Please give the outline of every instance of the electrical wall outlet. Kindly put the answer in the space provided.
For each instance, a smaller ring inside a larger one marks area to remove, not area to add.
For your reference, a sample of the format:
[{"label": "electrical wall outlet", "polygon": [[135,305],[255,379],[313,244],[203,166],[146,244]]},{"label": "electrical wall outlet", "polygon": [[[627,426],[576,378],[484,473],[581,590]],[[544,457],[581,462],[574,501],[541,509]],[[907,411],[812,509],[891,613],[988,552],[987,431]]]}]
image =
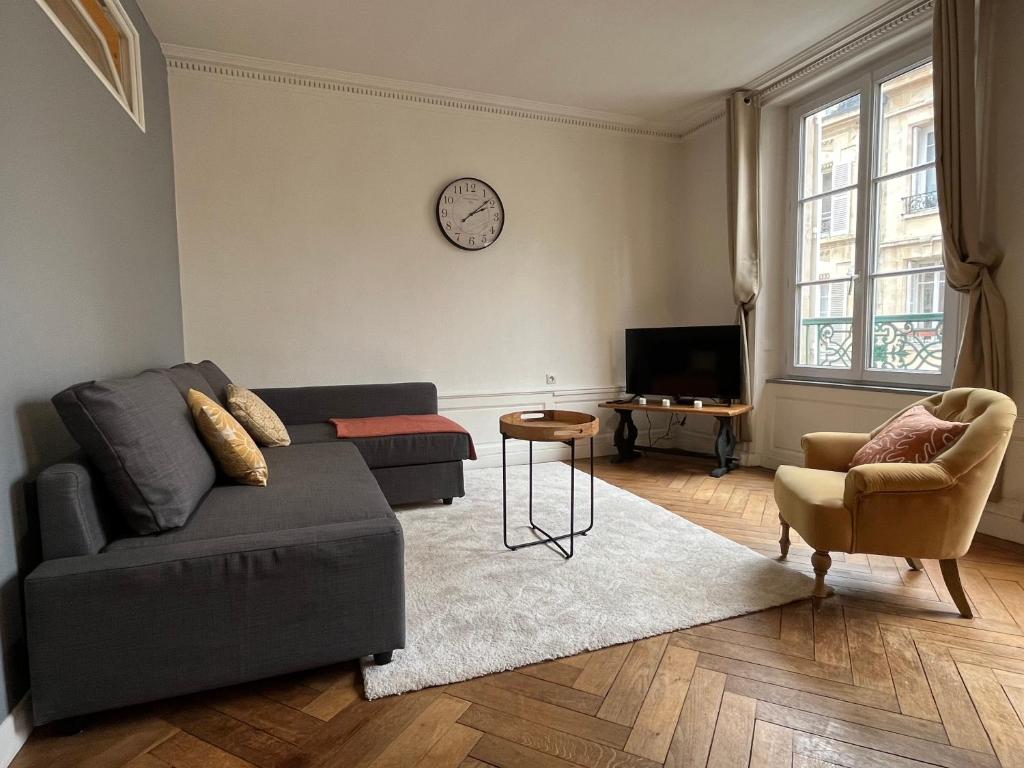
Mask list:
[{"label": "electrical wall outlet", "polygon": [[556,375],[549,373],[545,377],[546,385],[554,385],[556,382]]}]

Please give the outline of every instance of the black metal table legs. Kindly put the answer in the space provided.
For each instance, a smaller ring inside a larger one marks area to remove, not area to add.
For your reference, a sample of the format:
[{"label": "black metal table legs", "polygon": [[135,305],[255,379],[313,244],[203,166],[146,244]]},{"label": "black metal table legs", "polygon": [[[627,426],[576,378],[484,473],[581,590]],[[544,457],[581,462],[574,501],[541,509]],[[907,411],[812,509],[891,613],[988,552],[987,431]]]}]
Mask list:
[{"label": "black metal table legs", "polygon": [[[711,476],[718,478],[723,476],[738,466],[738,461],[734,454],[737,441],[733,426],[733,416],[716,416],[720,427],[715,442],[714,456],[718,461],[718,466],[711,471]],[[632,461],[642,456],[642,452],[635,449],[638,432],[632,417],[632,409],[616,409],[619,421],[614,434],[614,443],[618,454],[611,459],[612,463],[620,463]],[[677,449],[644,446],[643,450],[658,453],[710,457],[710,454]]]},{"label": "black metal table legs", "polygon": [[614,444],[617,450],[617,455],[611,459],[612,463],[622,463],[631,461],[640,457],[641,453],[634,448],[638,434],[638,430],[632,418],[632,411],[627,409],[615,410],[620,418],[614,433]]},{"label": "black metal table legs", "polygon": [[[570,559],[574,553],[574,540],[576,536],[585,536],[594,526],[594,444],[593,437],[589,438],[590,444],[590,519],[587,528],[576,531],[575,526],[575,449],[576,439],[563,441],[570,447],[571,454],[570,475],[570,524],[568,533],[553,536],[535,523],[533,517],[533,441],[529,441],[529,474],[528,517],[530,528],[542,537],[532,541],[510,544],[508,537],[507,512],[507,483],[506,444],[508,437],[502,434],[502,491],[503,535],[505,547],[512,550],[543,544],[550,544],[557,548],[565,559]],[[568,550],[560,542],[568,538]]]},{"label": "black metal table legs", "polygon": [[717,416],[720,428],[715,443],[715,453],[720,465],[711,472],[711,476],[719,478],[731,471],[739,464],[734,454],[737,440],[732,427],[733,417],[723,416]]}]

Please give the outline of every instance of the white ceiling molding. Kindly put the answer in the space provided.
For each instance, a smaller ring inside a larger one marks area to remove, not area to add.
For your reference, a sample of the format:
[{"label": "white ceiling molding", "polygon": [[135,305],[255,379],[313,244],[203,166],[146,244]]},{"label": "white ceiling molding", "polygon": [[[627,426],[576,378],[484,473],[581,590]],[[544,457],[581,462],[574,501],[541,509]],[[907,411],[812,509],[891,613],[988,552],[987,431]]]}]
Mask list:
[{"label": "white ceiling molding", "polygon": [[[760,92],[762,103],[767,103],[804,79],[843,62],[868,47],[873,46],[930,20],[935,0],[891,0],[870,14],[865,16],[745,85],[742,89]],[[725,117],[724,97],[714,102],[707,102],[695,109],[680,131],[682,140]]]},{"label": "white ceiling molding", "polygon": [[[666,141],[680,141],[724,118],[724,95],[706,100],[692,109],[686,118],[675,124],[656,123],[635,117],[393,79],[174,45],[165,43],[162,47],[170,71],[241,79],[249,81],[391,100],[437,108],[475,112]],[[766,103],[808,77],[847,60],[865,49],[930,20],[935,0],[892,0],[746,84],[744,90],[758,91]]]},{"label": "white ceiling molding", "polygon": [[676,141],[682,137],[676,126],[648,121],[634,117],[406,81],[308,66],[174,45],[166,44],[162,46],[169,70],[243,79],[251,81],[354,95],[389,99],[407,103],[545,122],[579,128],[607,131],[638,137]]}]

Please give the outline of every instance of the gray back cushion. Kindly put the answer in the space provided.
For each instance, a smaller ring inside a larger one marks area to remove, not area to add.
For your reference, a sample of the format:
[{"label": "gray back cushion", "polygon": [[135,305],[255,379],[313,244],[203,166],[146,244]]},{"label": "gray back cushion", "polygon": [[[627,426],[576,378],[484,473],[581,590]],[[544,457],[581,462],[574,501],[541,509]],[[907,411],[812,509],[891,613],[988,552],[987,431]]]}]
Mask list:
[{"label": "gray back cushion", "polygon": [[216,364],[209,360],[204,360],[196,364],[189,363],[184,365],[192,367],[199,371],[207,381],[213,390],[217,399],[223,406],[227,407],[227,386],[233,382]]},{"label": "gray back cushion", "polygon": [[218,398],[213,388],[195,364],[183,363],[167,369],[160,369],[173,383],[183,398],[187,398],[189,389],[194,389],[216,401]]},{"label": "gray back cushion", "polygon": [[182,526],[215,481],[216,470],[194,427],[187,405],[175,385],[163,371],[146,371],[131,378],[76,385],[56,395],[53,402],[69,431],[99,470],[113,499],[130,527],[139,534],[149,534]]}]

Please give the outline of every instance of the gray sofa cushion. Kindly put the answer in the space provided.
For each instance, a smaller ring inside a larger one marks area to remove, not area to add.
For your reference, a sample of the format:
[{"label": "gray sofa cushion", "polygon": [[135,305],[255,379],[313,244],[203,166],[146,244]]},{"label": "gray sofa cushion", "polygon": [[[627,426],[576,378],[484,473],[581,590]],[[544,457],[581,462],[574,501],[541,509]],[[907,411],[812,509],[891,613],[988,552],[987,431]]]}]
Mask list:
[{"label": "gray sofa cushion", "polygon": [[53,402],[68,429],[99,470],[117,506],[132,529],[141,534],[170,530],[184,524],[203,496],[212,486],[216,476],[214,464],[195,431],[186,403],[173,383],[162,371],[146,371],[132,378],[76,385],[56,395]]},{"label": "gray sofa cushion", "polygon": [[392,518],[393,513],[378,484],[355,448],[343,441],[262,449],[268,464],[270,481],[266,487],[219,485],[212,488],[183,527],[154,536],[124,538],[110,543],[105,552],[199,541],[231,536],[242,536],[378,518]]},{"label": "gray sofa cushion", "polygon": [[469,439],[465,434],[453,433],[436,433],[353,439],[342,441],[337,438],[334,426],[330,424],[310,424],[306,425],[287,425],[293,444],[302,444],[320,442],[348,442],[356,446],[368,466],[372,469],[465,460],[469,458]]},{"label": "gray sofa cushion", "polygon": [[183,364],[197,369],[207,381],[213,390],[215,397],[225,408],[227,404],[227,386],[232,383],[231,379],[214,363],[209,360],[204,360],[199,363],[189,363]]},{"label": "gray sofa cushion", "polygon": [[259,389],[254,392],[273,409],[290,430],[292,424],[310,424],[326,422],[333,418],[351,418],[414,414],[431,414],[437,412],[437,391],[434,383],[420,382],[365,385],[346,385]]},{"label": "gray sofa cushion", "polygon": [[172,382],[186,401],[189,389],[194,389],[216,401],[217,395],[213,388],[196,365],[187,363],[183,363],[167,369],[160,369]]}]

